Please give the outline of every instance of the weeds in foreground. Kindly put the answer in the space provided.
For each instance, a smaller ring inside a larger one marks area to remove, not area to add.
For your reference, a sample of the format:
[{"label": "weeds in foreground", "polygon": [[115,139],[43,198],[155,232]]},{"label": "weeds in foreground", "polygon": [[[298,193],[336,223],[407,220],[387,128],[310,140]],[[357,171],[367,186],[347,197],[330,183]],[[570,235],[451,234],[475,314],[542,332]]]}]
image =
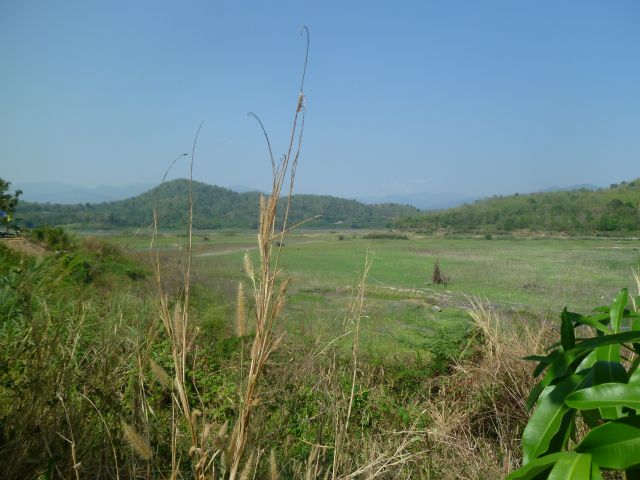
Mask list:
[{"label": "weeds in foreground", "polygon": [[[177,301],[172,312],[167,296],[163,291],[157,248],[155,269],[164,329],[170,343],[175,374],[172,396],[172,478],[177,478],[180,471],[180,460],[177,454],[178,421],[174,414],[178,411],[187,427],[191,444],[189,454],[194,457],[194,475],[198,480],[210,476],[215,476],[215,459],[220,454],[221,476],[225,476],[228,467],[228,479],[234,480],[239,473],[240,466],[249,436],[249,422],[253,411],[259,403],[258,384],[265,365],[271,354],[279,346],[284,334],[279,332],[278,323],[284,304],[289,280],[281,280],[278,267],[284,239],[290,228],[287,223],[304,127],[304,83],[308,58],[309,38],[306,27],[302,30],[307,34],[307,50],[287,153],[276,164],[268,135],[256,114],[250,113],[258,122],[265,136],[270,157],[273,178],[271,195],[260,198],[259,215],[258,248],[260,256],[260,265],[256,273],[249,257],[245,256],[245,268],[253,289],[255,305],[255,329],[251,348],[249,369],[243,391],[241,406],[228,445],[225,449],[218,447],[215,451],[208,449],[206,444],[205,425],[202,435],[198,434],[198,418],[202,413],[191,408],[187,392],[186,376],[188,354],[194,343],[194,335],[189,329],[189,302],[190,298],[193,207],[190,184],[187,264],[181,302]],[[237,332],[240,337],[244,332],[243,284],[238,289]],[[278,204],[287,179],[289,180],[287,201],[281,226],[277,225]],[[242,474],[250,472],[256,460],[253,451],[247,460]],[[191,173],[197,137],[191,153]],[[154,212],[154,222],[157,230],[157,218]]]},{"label": "weeds in foreground", "polygon": [[[134,292],[113,293],[108,307],[104,306],[101,266],[89,284],[85,283],[82,263],[67,261],[72,252],[21,265],[19,258],[7,257],[7,269],[0,289],[2,313],[7,319],[0,336],[4,352],[2,401],[4,433],[0,456],[21,459],[16,465],[3,463],[2,472],[6,478],[33,478],[51,467],[53,478],[86,478],[170,478],[197,472],[217,478],[230,476],[230,444],[245,393],[236,387],[249,381],[242,365],[249,367],[254,325],[247,321],[244,337],[233,334],[231,309],[226,317],[228,338],[204,325],[199,309],[198,288],[192,289],[190,330],[179,330],[181,297],[167,298],[167,311],[176,339],[186,345],[183,391],[190,410],[189,420],[183,415],[172,344],[163,333],[165,326],[155,321],[158,310],[136,300]],[[461,358],[434,355],[440,361],[450,362],[434,377],[429,362],[394,366],[369,357],[358,346],[358,324],[367,321],[362,280],[341,335],[352,336],[352,355],[344,357],[335,342],[299,336],[272,349],[255,384],[254,403],[247,423],[245,451],[239,462],[236,479],[246,474],[258,478],[317,478],[451,478],[499,478],[520,464],[520,438],[528,417],[524,404],[533,368],[519,358],[532,351],[539,351],[554,338],[546,324],[517,317],[506,318],[481,301],[470,299],[470,311],[477,327]],[[274,305],[278,304],[280,284],[274,285]],[[277,340],[281,332],[274,326],[272,339]],[[133,282],[123,270],[116,274]],[[30,404],[15,399],[36,399]]]}]

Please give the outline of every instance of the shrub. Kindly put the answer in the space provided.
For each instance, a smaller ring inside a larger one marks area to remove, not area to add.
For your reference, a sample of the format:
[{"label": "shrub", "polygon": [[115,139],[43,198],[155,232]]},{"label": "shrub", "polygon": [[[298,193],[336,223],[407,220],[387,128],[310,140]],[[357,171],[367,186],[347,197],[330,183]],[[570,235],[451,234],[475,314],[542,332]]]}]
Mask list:
[{"label": "shrub", "polygon": [[399,240],[408,240],[408,235],[395,232],[371,232],[362,236],[363,239],[378,239]]},{"label": "shrub", "polygon": [[[629,294],[624,288],[615,298],[609,307],[600,307],[591,315],[585,316],[564,310],[561,315],[560,331],[562,340],[545,356],[532,355],[527,359],[539,362],[534,375],[545,374],[531,392],[527,401],[528,408],[537,405],[522,435],[523,466],[507,478],[511,479],[556,478],[572,479],[601,478],[601,470],[626,471],[627,478],[637,478],[640,461],[640,374],[638,367],[640,363],[640,315],[627,308]],[[583,331],[588,327],[596,334],[590,337],[576,337],[576,330]],[[578,420],[584,423],[587,433],[581,435]],[[634,298],[632,304],[639,305]]]},{"label": "shrub", "polygon": [[53,227],[44,225],[46,226],[40,226],[32,230],[30,233],[31,238],[46,245],[49,250],[58,251],[65,251],[70,250],[73,246],[73,242],[67,233],[60,227]]},{"label": "shrub", "polygon": [[432,284],[437,285],[441,284],[446,285],[449,283],[449,277],[445,275],[442,271],[440,267],[439,260],[436,259],[433,267],[432,276]]}]

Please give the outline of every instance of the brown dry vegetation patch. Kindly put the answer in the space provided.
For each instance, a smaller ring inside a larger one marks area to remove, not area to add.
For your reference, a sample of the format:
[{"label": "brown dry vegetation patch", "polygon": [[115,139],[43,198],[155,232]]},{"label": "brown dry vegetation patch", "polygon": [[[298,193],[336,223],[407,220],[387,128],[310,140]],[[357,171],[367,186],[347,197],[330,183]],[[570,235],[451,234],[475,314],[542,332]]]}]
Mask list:
[{"label": "brown dry vegetation patch", "polygon": [[16,252],[29,256],[42,256],[46,255],[50,253],[46,249],[39,245],[33,243],[22,237],[18,237],[16,238],[6,238],[0,239],[0,244],[5,246],[10,249]]}]

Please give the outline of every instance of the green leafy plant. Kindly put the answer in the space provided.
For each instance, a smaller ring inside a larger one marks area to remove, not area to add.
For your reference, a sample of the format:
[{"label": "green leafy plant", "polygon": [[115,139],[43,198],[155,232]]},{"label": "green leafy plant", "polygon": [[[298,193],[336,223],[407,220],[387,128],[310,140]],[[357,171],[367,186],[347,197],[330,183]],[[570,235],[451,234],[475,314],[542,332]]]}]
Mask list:
[{"label": "green leafy plant", "polygon": [[[561,315],[561,339],[546,356],[533,355],[526,359],[539,362],[533,374],[543,376],[531,392],[527,401],[528,408],[536,407],[522,435],[523,467],[509,475],[507,479],[602,479],[601,470],[624,471],[628,479],[640,477],[640,355],[640,315],[628,306],[630,296],[626,288],[617,294],[611,305],[595,309],[593,314],[586,316],[564,310]],[[581,439],[576,427],[579,415],[588,429]],[[589,337],[579,337],[575,334],[590,330],[596,334]],[[640,297],[635,297],[631,303],[634,308],[639,305]]]}]

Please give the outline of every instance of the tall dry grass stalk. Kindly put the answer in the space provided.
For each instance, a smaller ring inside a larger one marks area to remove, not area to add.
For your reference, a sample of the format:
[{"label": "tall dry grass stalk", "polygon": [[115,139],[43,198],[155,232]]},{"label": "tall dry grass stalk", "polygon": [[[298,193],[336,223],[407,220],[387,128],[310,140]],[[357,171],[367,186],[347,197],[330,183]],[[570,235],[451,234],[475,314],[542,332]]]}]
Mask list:
[{"label": "tall dry grass stalk", "polygon": [[[632,268],[632,275],[636,284],[637,295],[640,299],[640,267]],[[633,307],[635,312],[640,312],[640,306],[637,302],[636,296],[630,295]]]},{"label": "tall dry grass stalk", "polygon": [[[356,286],[343,323],[346,333],[340,336],[352,335],[351,351],[350,382],[348,395],[344,395],[341,388],[330,393],[334,405],[328,406],[328,412],[332,412],[334,417],[334,446],[314,445],[310,453],[304,478],[311,479],[348,479],[365,478],[370,479],[381,478],[406,478],[405,467],[418,457],[424,454],[424,450],[416,445],[425,438],[415,427],[421,419],[418,415],[408,428],[398,431],[386,431],[362,438],[357,430],[352,425],[352,419],[355,409],[356,397],[371,389],[371,379],[364,378],[360,357],[360,342],[361,320],[366,317],[364,313],[367,281],[374,256],[367,251],[362,274]],[[328,374],[337,376],[335,361]],[[327,452],[333,450],[333,457],[327,466]],[[336,379],[326,378],[330,385]]]},{"label": "tall dry grass stalk", "polygon": [[238,284],[237,298],[236,305],[236,332],[237,336],[241,337],[245,335],[245,329],[246,317],[244,295],[244,290],[243,283],[240,281]]},{"label": "tall dry grass stalk", "polygon": [[[177,441],[180,436],[180,424],[186,425],[190,446],[189,455],[193,457],[194,475],[198,480],[213,476],[213,462],[219,454],[223,476],[228,468],[230,480],[236,479],[249,435],[249,421],[254,408],[259,404],[258,383],[265,364],[284,336],[278,329],[278,320],[285,302],[288,280],[282,280],[278,267],[285,235],[293,228],[287,225],[304,127],[305,106],[304,86],[309,50],[309,32],[305,26],[303,31],[307,40],[305,58],[287,151],[279,162],[275,161],[268,134],[258,116],[250,113],[257,121],[266,139],[272,170],[272,190],[269,196],[260,198],[258,241],[260,264],[256,272],[249,257],[245,256],[245,269],[251,281],[255,303],[255,334],[251,350],[251,359],[248,374],[243,390],[243,401],[227,448],[222,451],[222,444],[226,438],[226,423],[211,447],[207,444],[209,425],[202,426],[202,435],[198,434],[198,420],[201,414],[190,405],[187,390],[188,355],[195,339],[189,324],[189,312],[193,225],[193,196],[192,192],[193,166],[197,141],[202,125],[198,129],[192,146],[188,198],[189,219],[186,266],[180,294],[173,305],[163,288],[158,243],[158,214],[153,210],[153,234],[150,248],[158,291],[162,323],[171,348],[174,378],[171,383],[172,413],[172,480],[179,477],[181,460]],[[241,283],[238,290],[237,335],[245,334],[244,291]],[[282,224],[277,226],[278,204],[288,178],[288,191]],[[252,464],[257,462],[252,452],[242,471],[242,479],[253,470]],[[170,383],[153,363],[151,367],[160,383],[166,385]],[[163,183],[168,172],[184,153],[173,161],[163,178]]]},{"label": "tall dry grass stalk", "polygon": [[[297,166],[300,154],[305,112],[304,97],[304,83],[306,72],[309,48],[309,32],[304,26],[307,42],[305,60],[287,151],[277,164],[274,158],[270,141],[265,128],[257,115],[250,113],[258,122],[266,140],[272,169],[272,190],[269,196],[261,196],[259,207],[259,226],[258,235],[259,267],[256,272],[249,257],[245,256],[245,267],[252,285],[255,304],[255,333],[251,349],[249,368],[243,391],[243,399],[239,414],[232,434],[228,452],[230,460],[229,479],[235,480],[249,438],[249,422],[253,411],[260,402],[259,398],[258,385],[264,367],[272,352],[277,348],[283,337],[283,333],[279,331],[278,321],[285,302],[285,297],[289,283],[288,279],[282,280],[279,265],[285,236],[293,227],[287,226]],[[287,199],[281,226],[277,226],[277,207],[287,178],[289,180]]]},{"label": "tall dry grass stalk", "polygon": [[[182,291],[173,306],[163,286],[158,241],[158,219],[157,210],[153,210],[153,234],[150,250],[156,254],[152,261],[160,305],[160,314],[165,333],[170,344],[174,374],[171,391],[172,407],[172,442],[171,449],[172,453],[171,478],[173,480],[179,477],[181,459],[178,452],[178,439],[180,435],[180,417],[186,425],[191,446],[189,450],[190,454],[195,457],[195,475],[197,479],[204,478],[203,469],[209,453],[200,447],[197,424],[199,412],[193,409],[188,398],[187,387],[188,355],[193,345],[194,333],[190,330],[189,317],[192,252],[193,208],[193,196],[192,187],[194,162],[197,142],[203,123],[200,123],[194,138],[190,159],[188,190],[188,235],[186,267],[183,273]],[[156,374],[161,382],[168,383],[157,367]],[[163,177],[163,183],[168,172],[178,159],[186,155],[184,153],[175,159]]]},{"label": "tall dry grass stalk", "polygon": [[355,394],[356,383],[358,371],[358,361],[360,328],[360,324],[363,311],[366,288],[366,282],[372,262],[372,259],[368,251],[365,260],[364,269],[360,280],[356,289],[356,294],[353,301],[350,306],[344,322],[345,327],[350,329],[353,336],[352,345],[352,373],[350,393],[348,403],[347,412],[343,419],[337,416],[336,421],[336,428],[334,453],[331,478],[335,480],[344,466],[345,462],[343,444],[345,441],[348,433]]}]

